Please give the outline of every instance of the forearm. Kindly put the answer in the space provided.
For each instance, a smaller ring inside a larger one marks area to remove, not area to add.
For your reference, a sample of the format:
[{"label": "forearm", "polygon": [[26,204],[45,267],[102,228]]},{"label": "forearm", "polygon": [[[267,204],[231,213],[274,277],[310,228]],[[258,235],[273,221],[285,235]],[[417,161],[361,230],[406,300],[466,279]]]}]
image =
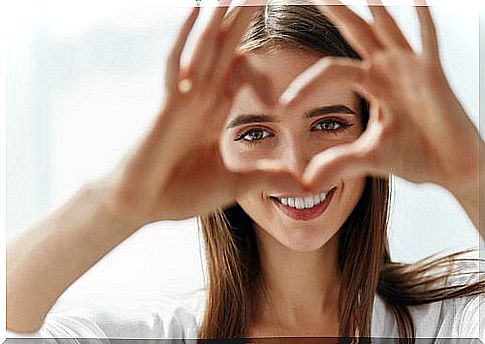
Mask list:
[{"label": "forearm", "polygon": [[100,259],[137,229],[134,224],[129,224],[110,214],[98,197],[98,191],[89,186],[85,186],[80,190],[65,204],[40,222],[11,239],[7,244],[7,279],[6,283],[7,299],[7,309],[6,316],[7,328],[19,332],[31,332],[36,330],[42,325],[44,317],[60,295],[77,279],[81,276]]},{"label": "forearm", "polygon": [[482,224],[481,229],[479,224],[480,222],[480,213],[479,198],[483,196],[483,187],[480,187],[480,192],[478,189],[474,192],[469,192],[468,194],[460,195],[456,195],[457,200],[458,200],[472,222],[479,232],[481,237],[485,239],[485,229]]},{"label": "forearm", "polygon": [[461,184],[451,190],[471,220],[478,231],[482,239],[485,239],[485,224],[480,218],[480,214],[484,214],[485,204],[480,204],[480,199],[485,199],[485,143],[480,139],[479,148],[479,163],[475,173],[470,174],[467,180],[463,180]]}]

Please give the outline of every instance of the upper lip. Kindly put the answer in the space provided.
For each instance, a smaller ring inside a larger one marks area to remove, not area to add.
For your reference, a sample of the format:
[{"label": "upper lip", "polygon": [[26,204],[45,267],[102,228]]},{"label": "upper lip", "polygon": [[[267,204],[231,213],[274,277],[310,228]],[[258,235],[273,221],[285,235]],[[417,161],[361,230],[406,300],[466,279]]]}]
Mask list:
[{"label": "upper lip", "polygon": [[337,187],[335,186],[331,188],[330,188],[325,191],[320,191],[316,193],[309,194],[303,195],[292,195],[288,194],[280,195],[270,195],[270,197],[279,198],[304,198],[316,195],[322,193],[327,193]]}]

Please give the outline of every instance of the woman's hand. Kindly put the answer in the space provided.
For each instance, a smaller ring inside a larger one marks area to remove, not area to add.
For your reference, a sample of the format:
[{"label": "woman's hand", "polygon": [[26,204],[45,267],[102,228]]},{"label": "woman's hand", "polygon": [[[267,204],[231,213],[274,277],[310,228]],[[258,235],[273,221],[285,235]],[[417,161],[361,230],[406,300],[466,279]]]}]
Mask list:
[{"label": "woman's hand", "polygon": [[247,171],[230,171],[225,167],[219,152],[219,137],[237,91],[242,85],[247,84],[254,89],[261,99],[262,103],[269,107],[276,102],[269,79],[251,66],[248,59],[235,50],[254,13],[260,7],[248,6],[238,7],[234,15],[229,18],[225,17],[230,1],[224,1],[214,12],[197,43],[190,61],[186,67],[181,67],[180,63],[182,52],[200,10],[196,6],[186,21],[168,57],[165,81],[165,96],[160,112],[148,133],[115,170],[100,181],[106,202],[115,214],[143,224],[157,220],[182,219],[201,214],[232,203],[239,194],[250,188],[263,184],[284,187],[285,183],[295,184],[295,180],[290,173],[276,166],[257,166]]},{"label": "woman's hand", "polygon": [[362,61],[354,59],[327,57],[313,65],[294,81],[281,97],[282,103],[290,107],[304,99],[318,84],[342,82],[352,84],[357,92],[370,101],[370,118],[365,132],[353,143],[337,146],[320,153],[310,162],[304,176],[304,182],[315,186],[325,184],[331,185],[334,180],[366,175],[385,176],[394,174],[415,183],[432,182],[448,188],[458,197],[478,192],[479,156],[479,147],[483,142],[449,85],[440,62],[436,32],[429,9],[425,6],[416,6],[420,23],[423,48],[420,54],[414,51],[385,7],[380,2],[375,6],[369,6],[374,19],[372,23],[367,22],[345,6],[317,6],[328,17],[343,28],[342,33],[348,41],[362,57]]}]

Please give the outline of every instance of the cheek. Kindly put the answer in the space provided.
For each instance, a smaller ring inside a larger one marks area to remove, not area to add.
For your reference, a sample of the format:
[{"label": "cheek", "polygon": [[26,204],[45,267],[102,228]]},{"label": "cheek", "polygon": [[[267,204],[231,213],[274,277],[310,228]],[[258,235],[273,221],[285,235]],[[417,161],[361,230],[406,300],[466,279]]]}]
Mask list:
[{"label": "cheek", "polygon": [[251,191],[247,193],[243,196],[239,197],[236,201],[241,207],[253,220],[263,218],[267,215],[266,202],[260,192]]},{"label": "cheek", "polygon": [[250,192],[245,195],[238,198],[236,201],[239,205],[254,222],[260,227],[266,229],[273,228],[280,228],[284,225],[286,220],[283,215],[277,212],[269,199],[262,196],[261,192]]},{"label": "cheek", "polygon": [[358,178],[350,179],[343,182],[343,187],[338,204],[338,211],[340,214],[341,223],[342,225],[350,215],[357,204],[361,198],[366,184],[366,177],[360,177]]},{"label": "cheek", "polygon": [[[306,238],[314,244],[319,247],[323,246],[327,240],[337,232],[345,222],[350,215],[362,196],[366,183],[366,177],[344,180],[340,185],[340,191],[333,201],[327,212],[323,213],[321,216],[311,223],[295,223],[277,210],[275,209],[270,200],[264,198],[260,192],[251,192],[238,198],[237,202],[256,224],[278,240],[292,247],[291,242],[296,241],[300,242]],[[296,240],[293,236],[297,236]]]},{"label": "cheek", "polygon": [[259,161],[264,160],[277,158],[277,151],[273,143],[269,141],[251,146],[248,146],[240,141],[234,141],[233,137],[225,136],[221,138],[220,147],[221,156],[226,166],[234,170],[244,170],[256,168]]},{"label": "cheek", "polygon": [[[254,193],[250,193],[245,195],[246,196],[241,197],[236,200],[238,204],[243,210],[251,219],[254,222],[260,225],[264,225],[267,220],[267,213],[265,213],[265,207],[262,206],[262,198]],[[263,224],[260,224],[262,220]]]}]

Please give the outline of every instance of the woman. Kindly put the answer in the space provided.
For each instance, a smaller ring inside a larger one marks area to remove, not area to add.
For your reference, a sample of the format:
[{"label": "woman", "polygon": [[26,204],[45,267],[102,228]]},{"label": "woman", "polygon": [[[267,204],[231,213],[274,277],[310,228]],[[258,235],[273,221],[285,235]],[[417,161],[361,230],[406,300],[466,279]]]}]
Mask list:
[{"label": "woman", "polygon": [[[462,268],[460,254],[410,265],[391,262],[386,234],[391,173],[416,183],[433,182],[451,190],[478,229],[479,150],[483,142],[447,83],[440,63],[434,26],[427,6],[417,7],[423,42],[422,52],[416,54],[382,4],[370,7],[375,22],[367,23],[344,6],[276,5],[240,7],[226,15],[228,2],[216,9],[200,37],[188,66],[180,67],[180,56],[200,10],[195,8],[183,26],[167,60],[166,91],[160,112],[147,134],[109,175],[84,187],[69,202],[42,221],[7,244],[7,328],[19,332],[37,331],[37,335],[114,336],[125,328],[130,314],[116,315],[110,320],[71,313],[45,316],[61,293],[105,254],[145,224],[158,220],[181,219],[199,215],[204,235],[209,275],[207,293],[196,296],[206,304],[195,309],[177,307],[166,319],[159,316],[135,322],[145,337],[223,338],[283,336],[472,337],[478,335],[478,296],[484,292],[484,282],[458,278]],[[326,17],[345,28],[343,38]]]}]

